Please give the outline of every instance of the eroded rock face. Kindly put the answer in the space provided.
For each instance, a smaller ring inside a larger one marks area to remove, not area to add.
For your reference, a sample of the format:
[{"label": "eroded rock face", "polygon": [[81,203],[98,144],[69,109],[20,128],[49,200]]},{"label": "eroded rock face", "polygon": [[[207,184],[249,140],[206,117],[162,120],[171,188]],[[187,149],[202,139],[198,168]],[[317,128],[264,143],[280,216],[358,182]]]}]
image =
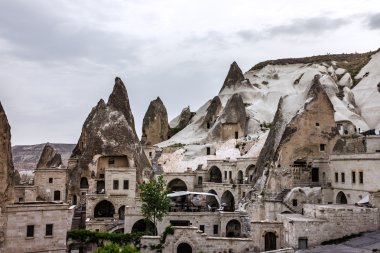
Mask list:
[{"label": "eroded rock face", "polygon": [[246,131],[246,113],[245,106],[243,102],[242,97],[238,94],[234,94],[227,102],[226,106],[223,110],[221,116],[217,120],[210,134],[209,138],[214,139],[229,140],[227,139],[239,138],[245,135]]},{"label": "eroded rock face", "polygon": [[169,128],[167,111],[163,103],[159,97],[155,100],[151,101],[151,102],[145,115],[143,121],[142,132],[142,136],[141,141],[142,145],[153,145],[159,143],[168,139],[168,134]]},{"label": "eroded rock face", "polygon": [[208,108],[207,109],[207,113],[203,120],[203,121],[202,125],[207,127],[206,128],[208,129],[212,127],[218,117],[219,114],[222,107],[221,101],[219,97],[220,96],[215,96],[212,100]]},{"label": "eroded rock face", "polygon": [[195,114],[190,111],[190,106],[186,107],[182,110],[180,116],[179,114],[178,124],[173,128],[180,130],[184,129],[187,126],[194,115]]},{"label": "eroded rock face", "polygon": [[37,164],[37,169],[55,167],[59,167],[62,163],[62,159],[60,154],[55,151],[53,147],[49,144],[46,144],[43,150],[39,160]]},{"label": "eroded rock face", "polygon": [[14,176],[15,178],[14,168],[12,160],[11,145],[11,134],[10,130],[11,130],[7,117],[1,103],[0,104],[0,164],[0,206],[2,211],[6,210],[5,209],[5,205],[14,202]]},{"label": "eroded rock face", "polygon": [[238,85],[245,79],[241,69],[240,68],[236,62],[234,61],[231,65],[228,73],[226,77],[220,92],[226,88],[230,88],[236,85]]},{"label": "eroded rock face", "polygon": [[[304,105],[288,123],[286,121],[282,111],[283,101],[280,101],[278,109],[271,129],[265,145],[260,154],[257,163],[257,175],[265,178],[264,183],[259,187],[264,188],[268,192],[278,192],[286,188],[291,188],[299,183],[311,183],[311,179],[312,161],[315,159],[326,158],[332,153],[335,143],[339,138],[339,134],[334,119],[334,108],[326,93],[320,84],[318,77],[315,77],[306,97],[306,101]],[[301,167],[305,169],[292,169]]]},{"label": "eroded rock face", "polygon": [[84,123],[79,141],[74,149],[71,157],[76,159],[76,163],[69,163],[69,198],[74,194],[79,194],[80,177],[92,178],[94,176],[89,169],[89,165],[94,163],[94,157],[107,156],[126,156],[130,162],[128,166],[136,168],[136,179],[138,183],[142,182],[142,176],[144,169],[150,170],[149,162],[143,151],[135,130],[134,119],[130,107],[127,91],[121,79],[117,77],[115,80],[115,85],[107,103],[101,99],[95,107],[91,111]]}]

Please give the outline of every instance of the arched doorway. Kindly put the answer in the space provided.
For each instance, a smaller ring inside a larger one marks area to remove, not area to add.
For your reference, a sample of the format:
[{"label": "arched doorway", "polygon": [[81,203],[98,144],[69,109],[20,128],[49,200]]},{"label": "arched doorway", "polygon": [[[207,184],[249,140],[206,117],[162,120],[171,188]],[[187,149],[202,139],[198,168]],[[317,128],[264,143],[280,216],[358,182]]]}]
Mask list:
[{"label": "arched doorway", "polygon": [[141,219],[140,219],[133,225],[131,233],[141,232],[145,233],[147,235],[155,235],[157,234],[157,230],[153,222],[149,220]]},{"label": "arched doorway", "polygon": [[253,176],[255,171],[255,165],[250,165],[246,168],[245,175],[248,179],[248,181],[250,184],[253,180]]},{"label": "arched doorway", "polygon": [[240,169],[238,172],[237,179],[237,183],[239,184],[243,184],[243,173]]},{"label": "arched doorway", "polygon": [[80,188],[83,189],[88,189],[89,187],[88,181],[86,177],[82,177],[80,180]]},{"label": "arched doorway", "polygon": [[123,205],[119,208],[118,212],[119,218],[119,220],[125,220],[125,205]]},{"label": "arched doorway", "polygon": [[336,199],[336,203],[341,204],[347,204],[347,199],[345,194],[341,191],[337,194]]},{"label": "arched doorway", "polygon": [[215,166],[212,166],[209,171],[210,182],[221,183],[222,183],[222,174],[219,168]]},{"label": "arched doorway", "polygon": [[275,233],[271,232],[267,232],[265,235],[265,251],[276,250],[276,237]]},{"label": "arched doorway", "polygon": [[[217,197],[211,196],[206,196],[206,203],[208,208],[212,210],[210,211],[214,211],[219,208],[219,204],[217,199],[215,198]],[[212,189],[207,192],[213,194],[217,196],[217,192],[214,190]]]},{"label": "arched doorway", "polygon": [[94,212],[94,216],[95,218],[100,217],[113,217],[114,213],[115,213],[115,209],[113,205],[110,201],[104,200],[102,201],[100,201],[95,207]]},{"label": "arched doorway", "polygon": [[177,178],[175,179],[174,179],[169,182],[167,187],[169,192],[183,191],[187,191],[187,187],[185,182],[182,180]]},{"label": "arched doorway", "polygon": [[192,248],[189,244],[185,243],[180,243],[177,247],[177,253],[192,253]]},{"label": "arched doorway", "polygon": [[235,210],[235,203],[233,194],[229,191],[225,191],[222,196],[221,203],[222,201],[223,211],[227,211],[232,212]]},{"label": "arched doorway", "polygon": [[226,236],[229,237],[241,237],[241,226],[240,222],[234,219],[228,222],[226,226]]}]

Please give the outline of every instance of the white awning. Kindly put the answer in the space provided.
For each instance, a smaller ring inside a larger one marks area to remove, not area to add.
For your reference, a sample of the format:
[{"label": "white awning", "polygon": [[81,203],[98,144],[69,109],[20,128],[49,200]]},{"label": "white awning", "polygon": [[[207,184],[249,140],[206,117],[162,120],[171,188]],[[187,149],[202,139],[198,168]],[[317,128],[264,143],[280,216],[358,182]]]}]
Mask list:
[{"label": "white awning", "polygon": [[220,209],[221,205],[220,201],[217,195],[211,193],[203,192],[198,192],[182,191],[177,191],[179,192],[174,192],[166,195],[171,198],[174,197],[176,197],[190,195],[199,195],[214,196],[218,203]]},{"label": "white awning", "polygon": [[365,204],[369,203],[369,195],[366,195],[366,196],[361,199],[361,200],[356,203],[358,204]]}]

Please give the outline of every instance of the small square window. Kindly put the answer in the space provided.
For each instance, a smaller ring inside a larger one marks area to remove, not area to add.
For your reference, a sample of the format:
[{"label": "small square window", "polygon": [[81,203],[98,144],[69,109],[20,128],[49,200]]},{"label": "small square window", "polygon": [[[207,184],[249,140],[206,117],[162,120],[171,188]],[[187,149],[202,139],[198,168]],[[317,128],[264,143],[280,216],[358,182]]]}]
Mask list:
[{"label": "small square window", "polygon": [[53,178],[49,178],[48,181],[49,179],[49,183],[53,183]]},{"label": "small square window", "polygon": [[34,237],[34,225],[27,225],[27,232],[26,237],[30,237],[28,238],[33,237]]},{"label": "small square window", "polygon": [[115,163],[115,159],[113,158],[109,158],[108,163],[110,165],[114,165]]},{"label": "small square window", "polygon": [[124,180],[123,183],[123,189],[125,190],[129,189],[129,180]]},{"label": "small square window", "polygon": [[118,190],[119,188],[119,180],[113,180],[113,188],[114,190]]},{"label": "small square window", "polygon": [[325,151],[325,144],[320,144],[320,151]]},{"label": "small square window", "polygon": [[99,178],[102,179],[106,178],[105,177],[105,175],[103,174],[99,174]]},{"label": "small square window", "polygon": [[292,201],[292,205],[295,206],[299,205],[298,204],[297,199],[293,199]]},{"label": "small square window", "polygon": [[53,224],[46,224],[45,236],[52,236],[53,234]]},{"label": "small square window", "polygon": [[317,123],[314,124],[317,126],[321,125],[317,122]]}]

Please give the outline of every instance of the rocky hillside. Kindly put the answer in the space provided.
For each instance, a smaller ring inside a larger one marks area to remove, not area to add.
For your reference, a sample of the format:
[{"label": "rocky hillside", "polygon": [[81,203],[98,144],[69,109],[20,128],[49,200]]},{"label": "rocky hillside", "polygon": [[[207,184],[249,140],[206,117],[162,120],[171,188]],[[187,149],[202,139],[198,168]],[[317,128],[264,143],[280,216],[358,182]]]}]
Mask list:
[{"label": "rocky hillside", "polygon": [[[177,167],[180,171],[187,166],[196,169],[200,163],[206,163],[207,158],[234,158],[242,156],[258,156],[268,135],[268,130],[272,125],[281,98],[288,101],[282,112],[282,117],[286,118],[288,122],[302,106],[308,102],[304,95],[310,88],[315,76],[319,75],[319,82],[322,88],[327,95],[334,109],[334,122],[351,122],[360,132],[372,129],[380,129],[380,61],[380,50],[361,54],[351,54],[329,55],[300,58],[275,60],[259,63],[244,74],[236,62],[232,63],[221,89],[217,97],[208,101],[198,109],[185,128],[168,140],[157,145],[161,147],[183,147],[176,154],[163,156],[160,161],[164,169],[171,170]],[[236,94],[240,96],[244,105],[245,113],[238,109],[240,115],[245,115],[246,119],[242,116],[231,123],[226,121],[225,116],[231,114],[228,108],[229,102]],[[237,133],[238,140],[231,140],[230,148],[226,148],[228,141],[224,145],[222,153],[220,144],[228,128]],[[213,151],[206,157],[206,148]],[[240,146],[250,147],[250,149],[241,150]],[[225,126],[220,132],[220,124]],[[239,133],[246,133],[242,137]]]},{"label": "rocky hillside", "polygon": [[[21,171],[33,171],[36,167],[46,143],[31,145],[17,145],[12,147],[13,162],[16,170]],[[57,153],[61,154],[62,160],[63,165],[67,166],[67,162],[76,144],[67,144],[53,143],[49,143],[50,146],[54,148]]]},{"label": "rocky hillside", "polygon": [[[14,165],[13,167],[11,148],[11,129],[6,115],[1,103],[0,104],[0,205],[2,212],[6,204],[12,203],[14,196],[14,188],[13,190],[15,176]],[[0,228],[3,226],[0,224]]]},{"label": "rocky hillside", "polygon": [[96,162],[96,157],[105,156],[127,156],[130,167],[137,167],[136,178],[137,182],[142,182],[143,172],[151,172],[150,164],[141,147],[141,144],[135,130],[134,118],[130,106],[128,94],[125,86],[121,79],[116,77],[114,86],[107,103],[102,98],[95,107],[93,107],[83,125],[81,134],[77,144],[74,149],[71,157],[77,160],[76,164],[69,166],[69,176],[70,180],[69,195],[79,194],[80,177],[86,177],[90,180],[94,180],[95,171],[91,171],[90,167]]}]

